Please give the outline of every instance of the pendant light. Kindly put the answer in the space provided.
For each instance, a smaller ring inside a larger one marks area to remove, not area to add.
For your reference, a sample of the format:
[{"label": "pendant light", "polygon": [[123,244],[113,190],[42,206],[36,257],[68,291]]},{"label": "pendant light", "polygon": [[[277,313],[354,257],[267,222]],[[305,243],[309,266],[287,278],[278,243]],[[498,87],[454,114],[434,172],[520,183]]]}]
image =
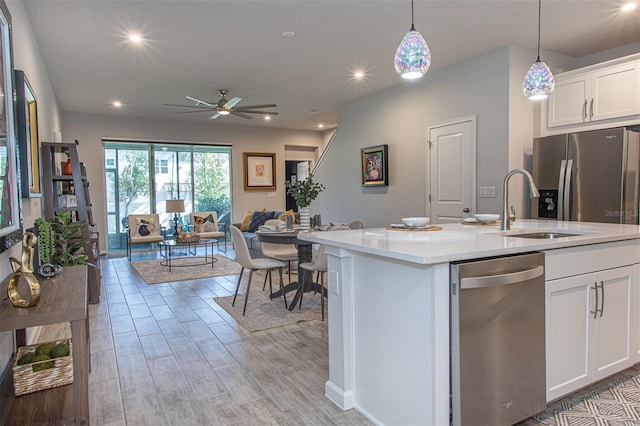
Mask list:
[{"label": "pendant light", "polygon": [[429,69],[431,62],[431,54],[426,42],[421,34],[415,29],[414,22],[414,15],[413,0],[411,1],[411,11],[412,21],[410,31],[406,33],[397,49],[394,60],[396,72],[404,79],[416,79],[422,77]]},{"label": "pendant light", "polygon": [[528,97],[531,100],[541,100],[547,98],[553,91],[555,87],[555,82],[553,74],[548,67],[540,58],[540,33],[541,11],[541,0],[539,0],[538,33],[537,58],[536,63],[533,63],[525,77],[522,86],[524,95]]}]

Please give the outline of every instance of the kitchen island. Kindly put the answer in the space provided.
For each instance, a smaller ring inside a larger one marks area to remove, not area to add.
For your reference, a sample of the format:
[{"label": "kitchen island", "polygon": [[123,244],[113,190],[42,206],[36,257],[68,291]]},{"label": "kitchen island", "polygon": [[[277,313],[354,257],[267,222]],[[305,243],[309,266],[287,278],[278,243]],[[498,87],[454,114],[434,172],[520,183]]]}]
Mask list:
[{"label": "kitchen island", "polygon": [[[577,277],[622,267],[631,272],[628,282],[629,307],[623,310],[629,319],[637,317],[638,299],[634,285],[640,262],[640,226],[628,225],[518,220],[509,231],[500,231],[498,227],[445,224],[440,231],[402,231],[374,229],[298,234],[300,239],[327,245],[329,260],[328,276],[329,330],[329,379],[325,386],[326,396],[343,409],[355,408],[378,424],[445,425],[450,422],[449,309],[450,262],[538,251],[545,252],[547,286],[564,282],[565,277]],[[547,388],[547,399],[552,400],[600,375],[576,373],[577,379],[549,377],[568,362],[555,360],[555,340],[562,336],[547,332],[547,382],[554,384],[554,389]],[[628,328],[627,360],[615,364],[620,369],[639,361],[640,325],[634,320]],[[536,231],[562,232],[573,236],[549,239],[520,238],[513,235]],[[560,314],[551,308],[553,292],[548,292],[546,319],[557,319]]]}]

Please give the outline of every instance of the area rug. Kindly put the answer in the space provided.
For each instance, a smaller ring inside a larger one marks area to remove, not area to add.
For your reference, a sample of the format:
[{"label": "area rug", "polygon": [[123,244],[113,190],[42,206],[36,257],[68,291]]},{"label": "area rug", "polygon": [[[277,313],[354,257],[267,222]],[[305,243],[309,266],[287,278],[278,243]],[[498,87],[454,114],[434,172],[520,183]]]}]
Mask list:
[{"label": "area rug", "polygon": [[221,255],[213,255],[217,260],[212,268],[210,264],[202,265],[193,265],[193,263],[199,262],[203,262],[203,258],[188,257],[184,257],[172,259],[172,265],[171,272],[167,266],[161,266],[159,259],[144,261],[131,262],[132,267],[139,273],[146,283],[151,284],[197,279],[218,276],[239,274],[241,269],[239,264]]},{"label": "area rug", "polygon": [[[213,299],[219,305],[246,329],[252,332],[294,324],[303,321],[321,320],[320,294],[305,293],[302,302],[302,307],[290,311],[285,308],[282,298],[270,299],[267,291],[251,291],[247,305],[246,316],[242,315],[244,300],[244,294],[238,294],[235,306],[232,306],[233,296],[219,297]],[[287,299],[290,303],[293,298],[295,292],[289,292]],[[325,304],[325,322],[327,318],[327,308]]]},{"label": "area rug", "polygon": [[604,384],[549,405],[546,411],[534,417],[534,421],[524,422],[528,425],[536,424],[558,426],[615,425],[640,425],[640,372],[632,370],[627,370],[611,380],[607,380]]}]

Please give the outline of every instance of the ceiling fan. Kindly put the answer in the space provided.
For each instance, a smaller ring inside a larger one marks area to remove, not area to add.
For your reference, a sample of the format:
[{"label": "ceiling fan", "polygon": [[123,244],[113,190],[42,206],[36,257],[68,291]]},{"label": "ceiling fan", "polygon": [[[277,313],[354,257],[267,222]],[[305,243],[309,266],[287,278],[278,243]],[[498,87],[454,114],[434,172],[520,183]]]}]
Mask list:
[{"label": "ceiling fan", "polygon": [[250,114],[277,115],[279,112],[257,111],[257,109],[277,107],[277,104],[263,104],[257,105],[235,106],[242,100],[238,96],[231,99],[227,99],[227,90],[217,90],[221,97],[216,103],[201,100],[187,95],[186,98],[195,102],[196,105],[162,104],[166,106],[189,108],[193,111],[182,111],[175,114],[183,114],[216,111],[209,119],[215,119],[222,115],[234,115],[242,118],[249,119],[253,118]]}]

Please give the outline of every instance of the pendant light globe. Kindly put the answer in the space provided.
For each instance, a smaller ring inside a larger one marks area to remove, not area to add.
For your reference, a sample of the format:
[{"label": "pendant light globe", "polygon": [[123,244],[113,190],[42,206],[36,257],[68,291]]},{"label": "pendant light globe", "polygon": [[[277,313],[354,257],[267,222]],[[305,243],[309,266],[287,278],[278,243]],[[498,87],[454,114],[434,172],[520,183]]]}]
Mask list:
[{"label": "pendant light globe", "polygon": [[411,4],[412,16],[411,28],[404,36],[396,51],[394,59],[394,65],[397,73],[404,79],[413,80],[421,77],[429,70],[431,63],[431,54],[428,46],[424,38],[419,31],[415,29],[414,23],[413,0]]},{"label": "pendant light globe", "polygon": [[550,69],[540,58],[540,43],[541,7],[541,0],[539,0],[538,33],[537,58],[536,62],[534,62],[525,76],[522,86],[523,94],[531,100],[541,100],[546,98],[555,90],[555,79]]},{"label": "pendant light globe", "polygon": [[555,80],[553,74],[545,63],[538,58],[538,59],[530,68],[523,81],[523,94],[531,100],[541,100],[546,98],[554,91],[555,85]]},{"label": "pendant light globe", "polygon": [[413,27],[403,38],[396,52],[394,62],[396,71],[402,78],[410,80],[420,78],[427,72],[430,67],[431,61],[431,55],[427,44],[422,35]]}]

